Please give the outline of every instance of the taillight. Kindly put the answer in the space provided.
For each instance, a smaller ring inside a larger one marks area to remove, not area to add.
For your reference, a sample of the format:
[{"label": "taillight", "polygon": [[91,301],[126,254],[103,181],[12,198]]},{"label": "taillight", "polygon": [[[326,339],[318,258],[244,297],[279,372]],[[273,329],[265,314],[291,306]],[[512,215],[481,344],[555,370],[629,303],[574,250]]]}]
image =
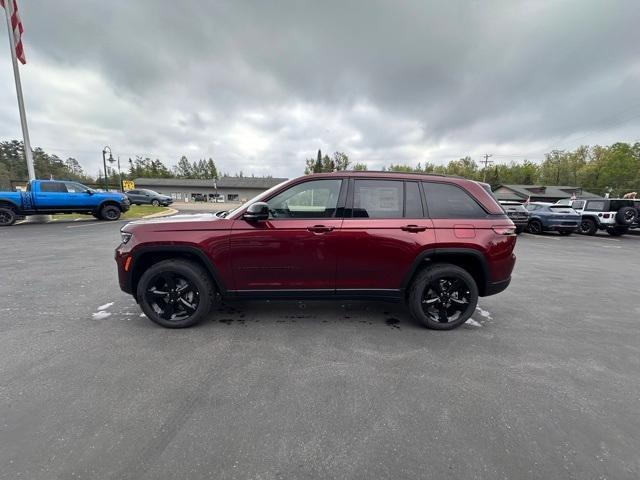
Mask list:
[{"label": "taillight", "polygon": [[500,235],[514,235],[516,230],[515,227],[495,226],[492,227],[492,228],[494,232]]}]

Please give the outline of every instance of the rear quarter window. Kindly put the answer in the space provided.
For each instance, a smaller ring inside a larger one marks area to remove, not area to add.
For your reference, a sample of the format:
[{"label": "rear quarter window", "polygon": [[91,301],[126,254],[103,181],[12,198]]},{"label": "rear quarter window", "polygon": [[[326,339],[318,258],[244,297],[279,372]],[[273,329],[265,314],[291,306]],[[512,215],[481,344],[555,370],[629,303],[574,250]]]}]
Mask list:
[{"label": "rear quarter window", "polygon": [[431,218],[463,218],[467,219],[486,218],[487,214],[481,206],[464,190],[452,184],[428,182],[423,182],[427,199],[427,209]]},{"label": "rear quarter window", "polygon": [[590,211],[604,211],[605,209],[605,202],[604,200],[602,201],[589,201],[587,202],[585,210]]}]

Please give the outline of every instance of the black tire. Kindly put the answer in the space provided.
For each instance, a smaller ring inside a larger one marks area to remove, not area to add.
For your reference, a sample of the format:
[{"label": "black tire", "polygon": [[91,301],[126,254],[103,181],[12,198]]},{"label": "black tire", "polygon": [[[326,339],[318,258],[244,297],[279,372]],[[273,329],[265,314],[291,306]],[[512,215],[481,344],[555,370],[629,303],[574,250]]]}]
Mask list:
[{"label": "black tire", "polygon": [[[478,299],[478,290],[475,280],[467,271],[455,265],[444,263],[439,263],[424,269],[416,276],[410,288],[408,298],[408,307],[413,317],[429,329],[440,330],[450,330],[458,327],[467,321],[475,311]],[[460,310],[452,313],[450,319],[449,314],[451,307],[459,306]]]},{"label": "black tire", "polygon": [[616,237],[621,236],[627,233],[628,233],[629,228],[627,227],[615,226],[617,227],[608,227],[606,230],[609,235],[612,236]]},{"label": "black tire", "polygon": [[592,236],[596,234],[597,228],[595,221],[589,218],[585,218],[584,220],[583,218],[579,227],[579,233],[586,235]]},{"label": "black tire", "polygon": [[0,226],[11,226],[16,222],[17,218],[16,212],[12,209],[7,207],[0,207]]},{"label": "black tire", "polygon": [[156,199],[152,200],[151,204],[155,207],[156,207],[160,206],[160,202]]},{"label": "black tire", "polygon": [[535,235],[542,234],[543,232],[543,227],[542,223],[538,220],[534,219],[529,222],[527,228],[528,232]]},{"label": "black tire", "polygon": [[145,315],[155,323],[167,328],[184,328],[193,326],[200,322],[210,311],[215,302],[216,292],[214,285],[206,271],[200,265],[186,260],[175,259],[159,262],[148,269],[142,274],[137,287],[137,299]]},{"label": "black tire", "polygon": [[121,211],[120,208],[114,205],[107,205],[102,207],[99,213],[99,219],[107,221],[115,221],[119,219],[121,215]]},{"label": "black tire", "polygon": [[626,206],[619,209],[616,215],[616,221],[619,225],[624,226],[628,226],[636,222],[638,216],[638,212],[635,207],[630,206]]},{"label": "black tire", "polygon": [[562,236],[569,236],[574,232],[571,230],[560,230],[558,233]]}]

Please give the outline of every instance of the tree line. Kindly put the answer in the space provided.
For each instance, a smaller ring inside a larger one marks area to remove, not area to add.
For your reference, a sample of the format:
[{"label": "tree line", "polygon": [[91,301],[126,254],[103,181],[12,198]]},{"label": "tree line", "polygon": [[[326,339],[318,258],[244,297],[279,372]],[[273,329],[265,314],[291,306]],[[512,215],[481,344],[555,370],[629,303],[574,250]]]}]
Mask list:
[{"label": "tree line", "polygon": [[[189,161],[186,156],[182,156],[174,167],[169,167],[160,160],[147,157],[138,156],[134,159],[130,158],[122,161],[120,166],[123,179],[132,180],[136,178],[163,178],[216,179],[230,176],[243,177],[245,173],[241,171],[232,175],[225,172],[219,172],[215,163],[212,158]],[[100,168],[95,176],[86,172],[78,161],[72,157],[62,159],[56,155],[47,153],[40,146],[33,149],[34,166],[36,178],[43,179],[51,178],[56,179],[74,180],[87,184],[103,185],[104,181],[104,172]],[[16,140],[0,141],[0,189],[11,189],[11,181],[26,181],[28,177],[27,167],[25,162],[23,142]],[[107,173],[110,185],[118,185],[118,167],[107,162]]]},{"label": "tree line", "polygon": [[[617,142],[609,146],[581,146],[572,151],[554,150],[546,154],[543,162],[538,163],[528,160],[496,163],[485,170],[481,165],[467,156],[443,165],[426,162],[413,165],[391,163],[381,169],[388,171],[431,173],[459,176],[475,180],[485,181],[495,187],[502,184],[551,185],[568,185],[580,187],[590,192],[601,195],[619,196],[630,191],[640,191],[640,142],[630,143]],[[183,155],[174,167],[168,167],[161,160],[139,156],[134,159],[127,159],[121,164],[123,179],[148,178],[176,178],[215,179],[227,176],[244,177],[242,170],[234,175],[219,172],[213,158],[190,161]],[[91,184],[101,184],[103,180],[102,169],[94,176],[86,172],[74,157],[63,159],[46,152],[37,146],[33,151],[34,165],[37,178],[69,179]],[[0,142],[0,189],[10,189],[10,180],[26,180],[28,176],[22,141],[13,140]],[[349,170],[367,170],[367,164],[362,162],[352,162],[345,152],[335,152],[332,156],[324,155],[319,149],[316,157],[305,160],[305,174]],[[116,185],[117,170],[108,165],[108,174],[112,184]]]},{"label": "tree line", "polygon": [[[546,154],[543,162],[536,163],[529,160],[517,161],[502,164],[496,163],[486,169],[468,156],[452,161],[445,165],[437,165],[431,162],[419,163],[415,165],[399,164],[392,164],[382,167],[382,171],[429,173],[458,176],[488,183],[494,188],[502,184],[545,185],[566,185],[580,187],[587,191],[600,195],[608,193],[612,196],[620,196],[631,191],[640,191],[640,141],[632,144],[619,142],[608,146],[581,146],[572,151],[554,150]],[[368,170],[367,163],[351,163],[347,155],[337,151],[332,158],[323,155],[318,151],[317,159],[306,159],[305,174],[346,170]]]}]

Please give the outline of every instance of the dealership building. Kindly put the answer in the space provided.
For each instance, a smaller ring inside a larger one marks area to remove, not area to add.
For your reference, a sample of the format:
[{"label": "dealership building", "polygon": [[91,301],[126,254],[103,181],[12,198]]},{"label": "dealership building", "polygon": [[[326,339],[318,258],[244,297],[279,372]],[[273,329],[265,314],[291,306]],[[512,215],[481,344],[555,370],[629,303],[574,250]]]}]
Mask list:
[{"label": "dealership building", "polygon": [[149,189],[165,195],[171,196],[175,201],[181,201],[185,202],[196,201],[223,202],[243,202],[282,182],[286,181],[286,178],[263,177],[222,177],[216,180],[161,178],[135,178],[134,183],[136,189]]}]

